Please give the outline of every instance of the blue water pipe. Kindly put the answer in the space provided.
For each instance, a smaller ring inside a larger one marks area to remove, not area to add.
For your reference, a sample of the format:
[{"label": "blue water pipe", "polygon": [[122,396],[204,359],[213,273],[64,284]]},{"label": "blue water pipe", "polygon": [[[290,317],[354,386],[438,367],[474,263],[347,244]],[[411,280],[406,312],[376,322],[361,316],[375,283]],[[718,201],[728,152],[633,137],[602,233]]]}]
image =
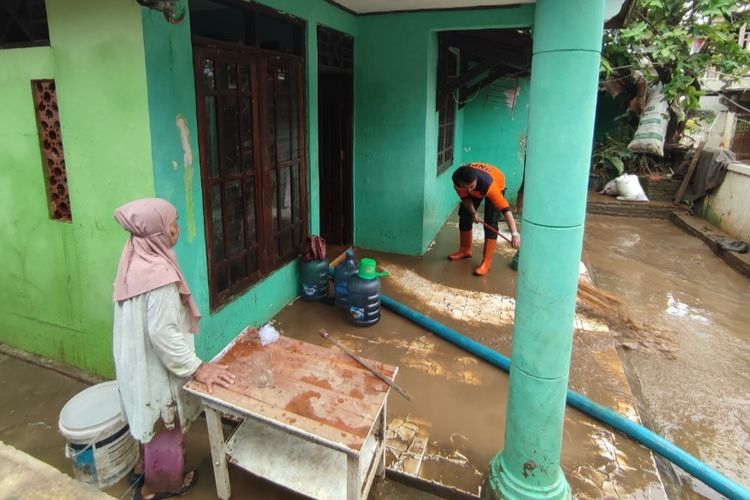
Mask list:
[{"label": "blue water pipe", "polygon": [[[572,390],[567,390],[567,404],[612,427],[669,460],[713,489],[731,499],[739,499],[750,500],[750,491],[725,476],[672,443],[650,430]],[[400,303],[381,293],[381,304],[386,308],[398,314],[506,372],[510,371],[511,359],[491,349]]]}]

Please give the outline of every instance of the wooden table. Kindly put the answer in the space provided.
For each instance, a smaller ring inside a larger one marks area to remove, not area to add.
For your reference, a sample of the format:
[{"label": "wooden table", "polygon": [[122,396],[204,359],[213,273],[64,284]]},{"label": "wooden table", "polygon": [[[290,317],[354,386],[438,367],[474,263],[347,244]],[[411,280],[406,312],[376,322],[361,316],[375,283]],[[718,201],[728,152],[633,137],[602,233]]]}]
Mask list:
[{"label": "wooden table", "polygon": [[[189,381],[184,388],[202,399],[206,415],[218,497],[225,500],[231,496],[227,460],[252,473],[314,498],[329,499],[355,499],[366,498],[374,477],[383,475],[385,462],[386,399],[390,387],[337,348],[330,349],[282,336],[277,342],[264,347],[259,344],[256,331],[252,330],[240,335],[216,361],[226,364],[237,377],[236,383],[229,389],[214,387],[212,395],[208,393],[205,384]],[[221,419],[223,413],[243,420],[225,443]],[[395,377],[398,368],[367,359],[375,367],[391,378]],[[272,366],[272,383],[265,387],[260,387],[263,366]]]}]

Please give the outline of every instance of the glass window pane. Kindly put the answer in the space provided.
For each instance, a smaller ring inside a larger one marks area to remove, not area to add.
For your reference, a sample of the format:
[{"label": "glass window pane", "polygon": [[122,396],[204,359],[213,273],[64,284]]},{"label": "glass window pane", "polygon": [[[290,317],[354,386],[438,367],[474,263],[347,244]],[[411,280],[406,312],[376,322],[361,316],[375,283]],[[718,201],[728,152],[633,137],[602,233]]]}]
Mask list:
[{"label": "glass window pane", "polygon": [[238,85],[237,66],[231,63],[227,65],[227,89],[233,90],[237,89]]},{"label": "glass window pane", "polygon": [[300,191],[299,172],[300,168],[299,164],[291,166],[292,184],[292,220],[296,223],[300,221]]},{"label": "glass window pane", "polygon": [[242,146],[242,167],[243,171],[253,170],[253,133],[252,110],[252,103],[250,98],[241,98],[241,115],[243,135]]},{"label": "glass window pane", "polygon": [[286,229],[292,224],[292,197],[290,169],[288,166],[280,170],[280,186],[281,198],[280,202],[281,216],[281,229]]},{"label": "glass window pane", "polygon": [[242,91],[250,92],[251,88],[250,81],[251,83],[251,69],[249,65],[241,65],[240,68],[240,87]]},{"label": "glass window pane", "polygon": [[210,196],[212,235],[213,244],[212,247],[212,262],[217,262],[225,258],[223,232],[223,224],[221,202],[221,191],[220,186],[216,185],[211,188]]},{"label": "glass window pane", "polygon": [[217,292],[220,293],[227,290],[229,287],[229,281],[227,271],[227,267],[226,262],[220,264],[216,264],[213,266],[214,276],[214,285]]},{"label": "glass window pane", "polygon": [[298,100],[295,94],[293,95],[290,101],[290,116],[291,138],[291,159],[294,160],[298,159],[300,154],[299,150],[300,142],[299,138],[298,109]]},{"label": "glass window pane", "polygon": [[236,257],[231,260],[230,269],[230,280],[232,284],[236,283],[247,277],[247,265],[245,255],[241,255]]},{"label": "glass window pane", "polygon": [[284,231],[281,235],[281,255],[286,256],[293,253],[294,248],[293,243],[293,239],[292,235],[293,231]]},{"label": "glass window pane", "polygon": [[227,67],[226,63],[219,62],[216,66],[215,69],[216,87],[220,90],[225,90],[227,87]]},{"label": "glass window pane", "polygon": [[203,75],[203,83],[205,88],[214,90],[216,81],[215,76],[215,65],[213,60],[209,59],[203,59],[203,65],[202,69]]},{"label": "glass window pane", "polygon": [[259,268],[257,255],[258,247],[249,250],[246,258],[247,262],[247,266],[248,276],[258,271]]},{"label": "glass window pane", "polygon": [[221,113],[222,121],[221,138],[220,142],[224,174],[231,174],[238,173],[240,168],[239,155],[239,123],[238,118],[239,112],[237,98],[233,97],[222,97],[221,102],[222,108]]},{"label": "glass window pane", "polygon": [[205,96],[206,125],[208,138],[208,156],[207,160],[208,164],[208,173],[210,177],[217,177],[220,171],[219,167],[218,134],[216,116],[216,96]]},{"label": "glass window pane", "polygon": [[267,67],[266,73],[267,89],[268,93],[272,94],[274,93],[275,77],[275,67],[269,64]]},{"label": "glass window pane", "polygon": [[241,184],[239,180],[227,184],[225,190],[226,194],[225,209],[226,207],[225,221],[227,232],[226,239],[229,256],[233,256],[245,248],[244,213]]},{"label": "glass window pane", "polygon": [[285,96],[278,99],[276,103],[277,107],[277,124],[276,128],[277,134],[277,143],[279,159],[279,162],[291,160],[290,122],[290,112],[289,99]]},{"label": "glass window pane", "polygon": [[274,231],[278,231],[279,227],[278,213],[277,178],[277,170],[274,169],[269,172],[270,184],[269,190],[271,193],[271,206],[272,228]]},{"label": "glass window pane", "polygon": [[268,98],[268,122],[267,126],[268,140],[268,154],[271,165],[275,165],[276,161],[276,118],[274,100],[273,98]]},{"label": "glass window pane", "polygon": [[289,92],[289,70],[285,68],[275,67],[276,92]]},{"label": "glass window pane", "polygon": [[296,24],[290,23],[278,17],[262,14],[258,14],[258,38],[261,48],[283,52],[301,54],[302,45],[299,40],[302,38],[303,28]]},{"label": "glass window pane", "polygon": [[222,62],[217,65],[217,73],[216,77],[217,81],[217,86],[219,90],[236,90],[238,84],[237,67],[235,63]]},{"label": "glass window pane", "polygon": [[247,239],[247,245],[251,246],[257,243],[256,218],[255,208],[254,183],[254,177],[249,177],[245,179],[245,207],[246,217]]}]

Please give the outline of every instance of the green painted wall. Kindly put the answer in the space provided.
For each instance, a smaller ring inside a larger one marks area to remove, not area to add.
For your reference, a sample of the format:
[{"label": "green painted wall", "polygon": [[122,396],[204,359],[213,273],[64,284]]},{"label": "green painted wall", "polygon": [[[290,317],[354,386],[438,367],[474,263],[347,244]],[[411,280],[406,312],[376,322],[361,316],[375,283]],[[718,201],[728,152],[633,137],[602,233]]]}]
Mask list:
[{"label": "green painted wall", "polygon": [[[526,146],[526,139],[528,120],[529,92],[529,78],[518,79],[499,80],[480,92],[465,108],[465,123],[463,131],[463,162],[480,161],[492,164],[500,168],[506,176],[507,190],[506,197],[510,200],[515,200],[517,191],[522,181]],[[513,105],[513,94],[517,97]]]},{"label": "green painted wall", "polygon": [[[274,273],[242,295],[214,313],[210,314],[199,154],[197,135],[190,21],[188,17],[179,25],[168,24],[161,14],[143,9],[143,31],[146,59],[151,137],[156,194],[173,202],[178,209],[182,234],[177,250],[181,265],[203,315],[200,334],[197,338],[197,349],[204,359],[212,358],[247,325],[260,326],[297,296],[297,263],[292,263]],[[308,142],[308,172],[311,233],[319,232],[317,104],[317,25],[321,24],[355,35],[356,29],[355,18],[321,0],[310,2],[278,1],[263,2],[268,6],[306,20],[308,28],[306,35]]]},{"label": "green painted wall", "polygon": [[[111,375],[112,282],[125,235],[112,218],[113,209],[128,200],[155,195],[171,200],[179,210],[182,237],[176,251],[204,317],[198,346],[201,356],[212,357],[245,326],[262,324],[297,295],[297,264],[290,264],[214,314],[209,314],[204,228],[200,180],[189,20],[171,26],[159,14],[119,0],[48,0],[51,47],[0,51],[0,182],[0,211],[4,228],[0,236],[1,280],[0,341],[104,375]],[[322,1],[269,0],[262,3],[306,20],[308,172],[311,233],[319,230],[317,70],[316,28],[319,23],[355,36],[355,193],[356,241],[361,246],[420,255],[456,204],[450,180],[450,169],[439,177],[435,174],[436,137],[435,86],[437,30],[528,26],[534,12],[531,7],[356,17]],[[73,224],[49,221],[29,79],[56,78],[73,213]],[[463,144],[472,134],[460,134],[465,118],[482,119],[480,111],[469,108],[457,114],[456,166],[464,160]]]},{"label": "green painted wall", "polygon": [[[422,254],[457,203],[450,179],[453,167],[441,175],[436,176],[436,154],[437,114],[435,110],[435,79],[437,60],[437,31],[449,30],[521,27],[532,26],[534,6],[525,5],[509,8],[364,16],[359,18],[359,36],[355,43],[356,70],[355,123],[355,243],[362,247],[413,255]],[[472,137],[461,133],[461,124],[469,126],[470,115],[467,111],[458,115],[454,168],[466,159],[466,141]]]},{"label": "green painted wall", "polygon": [[[113,220],[113,211],[120,203],[138,196],[153,195],[153,177],[151,172],[140,10],[136,3],[117,0],[46,0],[52,47],[0,50],[0,221],[0,261],[0,342],[104,375],[111,375],[112,283],[125,235]],[[55,77],[73,218],[71,225],[49,220],[30,79]]]}]

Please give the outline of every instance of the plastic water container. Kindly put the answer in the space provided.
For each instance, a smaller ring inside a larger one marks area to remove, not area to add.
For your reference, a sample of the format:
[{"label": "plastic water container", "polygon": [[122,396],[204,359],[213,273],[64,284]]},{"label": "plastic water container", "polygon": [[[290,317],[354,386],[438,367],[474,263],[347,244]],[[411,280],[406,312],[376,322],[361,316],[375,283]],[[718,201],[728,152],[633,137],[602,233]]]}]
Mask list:
[{"label": "plastic water container", "polygon": [[311,301],[320,300],[326,297],[328,293],[329,266],[328,261],[325,259],[323,260],[302,261],[300,271],[300,294],[302,299]]},{"label": "plastic water container", "polygon": [[129,432],[129,427],[122,414],[117,382],[110,381],[87,388],[68,401],[61,411],[59,419],[59,430],[66,439],[66,456],[72,459],[75,479],[101,489],[107,488],[120,480],[134,467],[139,455],[138,443]]},{"label": "plastic water container", "polygon": [[380,281],[379,277],[388,275],[388,273],[380,273],[376,272],[376,261],[369,258],[363,258],[360,262],[358,273],[351,277],[348,282],[348,304],[349,317],[353,324],[360,326],[371,326],[377,323],[380,318]]},{"label": "plastic water container", "polygon": [[334,285],[335,297],[334,302],[337,307],[343,308],[347,308],[349,303],[348,296],[348,280],[358,272],[358,266],[354,259],[353,251],[351,249],[346,251],[346,259],[334,269]]}]

